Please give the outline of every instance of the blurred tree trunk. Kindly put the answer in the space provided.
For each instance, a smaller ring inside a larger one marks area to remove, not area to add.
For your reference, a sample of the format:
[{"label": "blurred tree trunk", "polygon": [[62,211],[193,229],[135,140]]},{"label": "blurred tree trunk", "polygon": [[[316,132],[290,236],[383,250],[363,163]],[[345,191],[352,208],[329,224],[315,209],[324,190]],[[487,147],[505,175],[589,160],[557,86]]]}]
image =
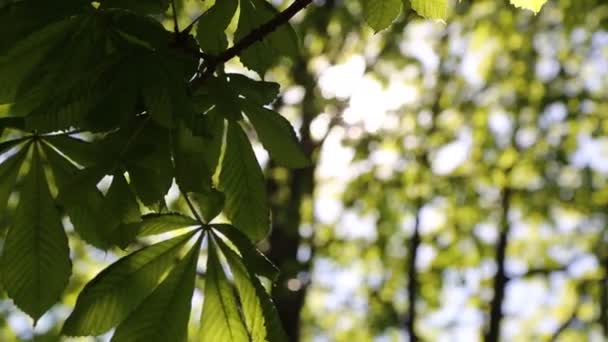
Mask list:
[{"label": "blurred tree trunk", "polygon": [[[303,87],[304,96],[300,104],[300,113],[301,125],[299,130],[302,148],[311,163],[307,168],[292,170],[279,167],[271,163],[268,169],[267,188],[271,203],[273,229],[269,238],[269,258],[280,268],[280,273],[272,293],[281,321],[290,341],[299,341],[301,331],[300,326],[302,309],[304,306],[314,254],[314,234],[304,239],[300,233],[300,228],[303,223],[308,223],[314,227],[313,217],[302,217],[302,204],[306,201],[312,201],[315,190],[315,173],[318,157],[323,141],[313,141],[311,134],[311,124],[315,118],[323,109],[318,99],[317,82],[314,74],[308,68],[309,55],[303,49],[302,56],[292,67],[290,71],[295,85]],[[305,20],[309,24],[301,26],[312,32],[325,32],[335,4],[335,0],[327,0],[321,5],[309,8]],[[298,260],[298,252],[302,246],[310,248],[310,253],[305,260]],[[308,32],[300,32],[301,37],[306,37]]]},{"label": "blurred tree trunk", "polygon": [[311,122],[318,113],[314,97],[315,83],[313,77],[308,72],[305,62],[301,62],[293,67],[293,73],[296,83],[304,87],[305,93],[302,103],[300,137],[304,152],[311,161],[311,166],[301,169],[289,170],[272,165],[269,169],[268,187],[273,215],[273,229],[269,239],[270,245],[269,258],[280,268],[280,274],[272,294],[285,329],[291,341],[298,341],[300,333],[300,315],[304,302],[308,282],[302,275],[309,274],[311,266],[311,257],[304,261],[298,260],[298,251],[304,242],[300,234],[299,229],[303,221],[301,209],[303,201],[312,198],[315,187],[314,175],[316,166],[315,155],[319,147],[312,141],[310,129]]},{"label": "blurred tree trunk", "polygon": [[501,192],[501,208],[500,229],[499,236],[496,248],[495,261],[497,269],[494,279],[493,290],[493,297],[490,306],[490,312],[489,325],[485,340],[487,342],[496,342],[500,340],[500,332],[503,315],[502,307],[505,295],[505,291],[508,280],[506,275],[505,264],[510,228],[509,220],[508,216],[510,208],[511,189],[507,185]]}]

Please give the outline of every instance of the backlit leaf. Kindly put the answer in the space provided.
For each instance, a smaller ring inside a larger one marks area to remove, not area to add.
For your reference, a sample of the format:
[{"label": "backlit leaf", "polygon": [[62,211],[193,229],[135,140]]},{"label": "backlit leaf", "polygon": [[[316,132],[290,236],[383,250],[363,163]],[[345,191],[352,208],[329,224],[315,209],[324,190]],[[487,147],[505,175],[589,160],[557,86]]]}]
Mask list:
[{"label": "backlit leaf", "polygon": [[447,0],[410,0],[412,8],[420,15],[427,18],[436,19],[445,19],[447,16],[447,9],[448,7]]},{"label": "backlit leaf", "polygon": [[362,4],[364,17],[369,26],[377,32],[386,28],[392,24],[392,23],[401,13],[403,5],[402,0],[361,0]]},{"label": "backlit leaf", "polygon": [[223,158],[219,184],[226,197],[225,212],[235,226],[241,230],[254,241],[260,240],[268,233],[270,226],[270,219],[264,177],[247,136],[238,123],[230,122],[228,126],[225,154]]},{"label": "backlit leaf", "polygon": [[512,4],[517,7],[527,9],[533,11],[534,13],[538,13],[546,2],[548,0],[510,0],[511,4]]},{"label": "backlit leaf", "polygon": [[174,268],[154,291],[118,327],[112,339],[113,342],[123,341],[128,342],[136,341],[183,342],[187,341],[188,322],[191,306],[196,274],[196,269],[202,237],[200,237],[197,242],[180,262]]},{"label": "backlit leaf", "polygon": [[174,263],[176,257],[182,248],[195,232],[191,232],[141,249],[123,258],[109,266],[88,283],[79,295],[74,310],[65,322],[62,333],[71,336],[99,335],[104,333],[124,320],[157,286],[160,279]]},{"label": "backlit leaf", "polygon": [[247,331],[240,315],[235,296],[232,287],[225,274],[219,259],[216,245],[215,245],[210,238],[209,243],[207,267],[205,280],[204,301],[201,322],[200,341],[209,341],[242,342],[250,340]]},{"label": "backlit leaf", "polygon": [[14,221],[10,227],[4,243],[0,265],[3,286],[16,305],[33,318],[35,321],[55,303],[57,302],[67,284],[71,271],[71,263],[67,238],[61,223],[61,218],[53,202],[41,162],[37,144],[33,149],[30,169],[25,179],[18,206],[15,213]]}]

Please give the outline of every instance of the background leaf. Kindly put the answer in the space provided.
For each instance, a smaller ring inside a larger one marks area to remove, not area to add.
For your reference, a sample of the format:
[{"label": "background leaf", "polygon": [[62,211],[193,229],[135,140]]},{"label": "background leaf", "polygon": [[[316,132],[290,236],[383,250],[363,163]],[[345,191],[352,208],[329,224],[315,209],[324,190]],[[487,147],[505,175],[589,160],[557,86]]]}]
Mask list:
[{"label": "background leaf", "polygon": [[[389,27],[397,17],[401,14],[403,5],[402,0],[361,0],[364,17],[369,26],[377,32]],[[422,0],[423,2],[427,2],[426,0]]]},{"label": "background leaf", "polygon": [[517,7],[527,9],[533,11],[534,13],[538,13],[541,9],[543,5],[548,1],[546,0],[510,0],[511,4],[512,4]]},{"label": "background leaf", "polygon": [[447,0],[410,0],[412,8],[420,15],[427,18],[436,19],[446,19],[447,15]]}]

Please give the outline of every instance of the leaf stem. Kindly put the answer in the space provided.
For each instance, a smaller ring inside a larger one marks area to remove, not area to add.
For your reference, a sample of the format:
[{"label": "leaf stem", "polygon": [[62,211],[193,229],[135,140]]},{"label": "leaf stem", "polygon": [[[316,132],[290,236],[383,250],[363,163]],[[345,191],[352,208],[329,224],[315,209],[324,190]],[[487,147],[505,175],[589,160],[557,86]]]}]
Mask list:
[{"label": "leaf stem", "polygon": [[180,191],[193,215],[195,216],[195,218],[202,227],[207,227],[207,224],[198,213],[195,208],[193,204],[186,193],[182,192]]}]

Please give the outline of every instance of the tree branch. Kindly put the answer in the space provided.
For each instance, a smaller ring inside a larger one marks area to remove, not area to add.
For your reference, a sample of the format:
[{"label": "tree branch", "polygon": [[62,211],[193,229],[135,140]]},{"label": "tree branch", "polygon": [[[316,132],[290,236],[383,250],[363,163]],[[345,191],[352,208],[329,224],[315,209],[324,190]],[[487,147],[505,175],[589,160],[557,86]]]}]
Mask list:
[{"label": "tree branch", "polygon": [[294,16],[310,4],[313,0],[295,0],[292,4],[273,18],[252,31],[232,46],[219,55],[207,59],[203,65],[204,69],[202,74],[191,82],[191,87],[196,88],[205,79],[213,74],[217,67],[227,62],[238,55],[256,42],[260,41],[286,23]]},{"label": "tree branch", "polygon": [[414,225],[413,234],[410,240],[409,248],[408,269],[408,282],[407,286],[408,290],[408,301],[409,303],[408,314],[406,322],[406,326],[411,342],[417,342],[419,339],[415,329],[415,325],[417,318],[416,302],[418,295],[419,286],[417,269],[416,268],[418,252],[421,243],[420,228],[422,201],[418,200],[416,204],[415,224]]},{"label": "tree branch", "polygon": [[505,294],[505,290],[508,280],[506,274],[505,265],[510,227],[508,215],[510,209],[511,189],[507,186],[502,190],[501,199],[501,229],[499,239],[496,248],[496,252],[495,261],[497,269],[494,279],[493,296],[490,306],[490,315],[488,332],[485,337],[485,342],[497,342],[500,338],[500,329],[503,317],[502,307]]}]

